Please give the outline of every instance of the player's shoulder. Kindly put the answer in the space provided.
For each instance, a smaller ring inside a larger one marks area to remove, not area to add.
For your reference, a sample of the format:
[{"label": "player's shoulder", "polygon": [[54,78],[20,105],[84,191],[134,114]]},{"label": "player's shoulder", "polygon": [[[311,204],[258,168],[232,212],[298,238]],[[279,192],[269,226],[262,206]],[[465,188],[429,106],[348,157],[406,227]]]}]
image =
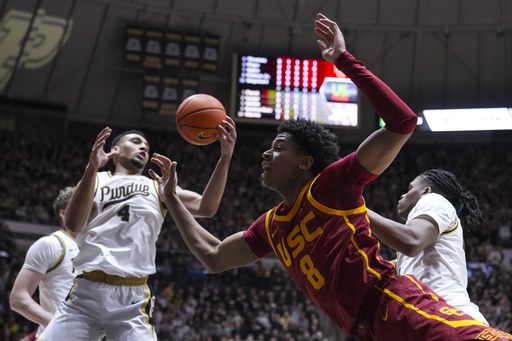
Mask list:
[{"label": "player's shoulder", "polygon": [[52,232],[52,234],[44,236],[35,241],[29,248],[27,252],[26,257],[28,259],[41,257],[47,255],[53,254],[55,252],[62,250],[62,244],[56,236]]},{"label": "player's shoulder", "polygon": [[52,235],[62,243],[67,243],[71,242],[76,243],[76,238],[74,237],[68,232],[63,229],[60,230],[56,231],[52,234]]},{"label": "player's shoulder", "polygon": [[112,172],[108,171],[98,171],[96,175],[98,179],[103,179],[112,178],[113,176]]},{"label": "player's shoulder", "polygon": [[59,231],[57,231],[48,235],[41,237],[33,243],[31,247],[34,246],[52,246],[60,244],[59,239],[58,239],[55,234]]},{"label": "player's shoulder", "polygon": [[418,202],[416,206],[421,207],[421,206],[430,207],[435,207],[439,209],[451,210],[455,208],[453,206],[444,196],[437,193],[430,193],[423,195],[418,201]]}]

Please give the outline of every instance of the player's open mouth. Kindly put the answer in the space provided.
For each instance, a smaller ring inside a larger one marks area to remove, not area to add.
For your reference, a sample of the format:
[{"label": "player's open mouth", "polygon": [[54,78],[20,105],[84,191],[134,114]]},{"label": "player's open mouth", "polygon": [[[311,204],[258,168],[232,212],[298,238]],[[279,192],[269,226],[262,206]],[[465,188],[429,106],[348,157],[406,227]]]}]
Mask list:
[{"label": "player's open mouth", "polygon": [[266,161],[262,162],[263,173],[262,176],[264,176],[271,168],[268,163],[269,162],[264,162]]}]

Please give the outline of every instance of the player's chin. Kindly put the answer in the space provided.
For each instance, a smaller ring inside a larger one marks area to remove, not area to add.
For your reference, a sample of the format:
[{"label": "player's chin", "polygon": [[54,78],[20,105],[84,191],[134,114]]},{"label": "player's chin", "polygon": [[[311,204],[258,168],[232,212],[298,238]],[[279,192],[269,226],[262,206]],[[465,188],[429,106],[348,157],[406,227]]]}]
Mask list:
[{"label": "player's chin", "polygon": [[136,168],[140,169],[144,169],[145,165],[146,165],[147,161],[146,159],[142,160],[135,158],[133,160],[132,158],[132,163]]},{"label": "player's chin", "polygon": [[263,186],[270,189],[272,188],[270,178],[269,180],[268,172],[265,172],[261,174],[261,181]]}]

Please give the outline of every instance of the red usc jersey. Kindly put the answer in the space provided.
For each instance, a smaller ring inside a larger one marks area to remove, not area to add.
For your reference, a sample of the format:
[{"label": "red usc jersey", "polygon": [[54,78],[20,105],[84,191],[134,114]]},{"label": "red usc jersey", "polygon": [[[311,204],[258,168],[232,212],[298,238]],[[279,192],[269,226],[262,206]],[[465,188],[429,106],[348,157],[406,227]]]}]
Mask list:
[{"label": "red usc jersey", "polygon": [[379,245],[377,240],[371,236],[367,212],[362,195],[362,191],[365,185],[376,177],[364,169],[357,161],[354,152],[325,169],[321,174],[306,185],[291,208],[286,208],[281,204],[260,217],[245,233],[244,237],[255,254],[262,258],[274,251],[304,293],[321,308],[327,315],[347,332],[351,330],[356,320],[359,309],[366,295],[373,285],[393,271],[394,266],[379,255]]}]

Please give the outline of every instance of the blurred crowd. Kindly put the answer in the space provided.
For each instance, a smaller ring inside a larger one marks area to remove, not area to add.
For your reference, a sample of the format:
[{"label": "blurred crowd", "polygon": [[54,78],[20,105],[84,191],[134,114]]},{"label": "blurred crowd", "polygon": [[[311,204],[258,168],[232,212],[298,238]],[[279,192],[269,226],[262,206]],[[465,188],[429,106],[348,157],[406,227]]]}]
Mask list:
[{"label": "blurred crowd", "polygon": [[[332,324],[300,291],[274,258],[270,257],[251,266],[213,275],[207,274],[202,266],[187,250],[171,220],[167,217],[157,244],[157,272],[151,279],[157,295],[153,318],[160,341],[202,340],[228,340],[314,341],[337,340]],[[492,326],[505,331],[512,331],[510,254],[505,251],[512,248],[511,230],[512,214],[512,184],[510,172],[512,168],[512,149],[503,143],[457,144],[408,144],[388,170],[365,189],[365,199],[368,207],[385,216],[396,219],[396,203],[415,176],[430,168],[443,168],[456,174],[460,183],[478,198],[485,221],[480,227],[464,232],[469,277],[468,292]],[[93,140],[74,138],[60,139],[20,137],[13,133],[0,132],[0,149],[3,160],[0,164],[0,219],[57,225],[51,206],[60,188],[77,184],[87,162]],[[280,201],[274,192],[263,189],[260,183],[261,153],[268,148],[274,135],[245,137],[240,134],[232,162],[227,186],[217,215],[211,219],[200,219],[200,223],[221,239],[237,231],[245,229],[260,215]],[[145,132],[151,145],[151,151],[163,154],[178,162],[179,186],[201,193],[218,159],[219,144],[201,147],[194,146],[171,134]],[[1,339],[16,340],[36,327],[9,308],[8,297],[15,277],[23,261],[24,253],[17,249],[12,234],[4,223],[0,226],[0,311]],[[391,259],[396,255],[393,250],[381,244],[384,259]],[[342,145],[342,156],[353,151],[357,145]]]}]

